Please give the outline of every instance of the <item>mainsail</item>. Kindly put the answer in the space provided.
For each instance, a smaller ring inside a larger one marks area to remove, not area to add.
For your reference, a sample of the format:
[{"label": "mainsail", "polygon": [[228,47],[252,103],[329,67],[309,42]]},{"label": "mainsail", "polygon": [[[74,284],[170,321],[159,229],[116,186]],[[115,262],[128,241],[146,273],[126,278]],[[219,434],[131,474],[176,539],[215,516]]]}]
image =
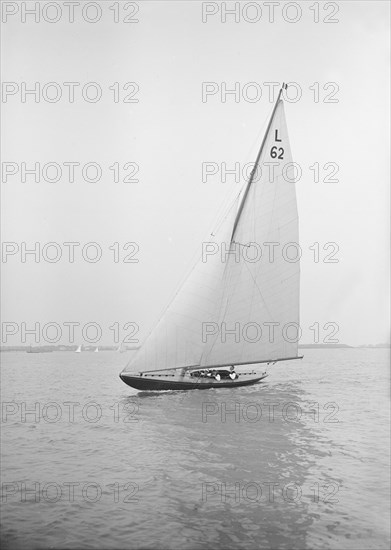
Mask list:
[{"label": "mainsail", "polygon": [[216,232],[208,239],[210,248],[219,252],[200,259],[136,355],[123,370],[144,372],[174,368],[210,367],[261,362],[293,358],[297,356],[299,321],[299,270],[298,221],[293,167],[283,104],[279,96],[251,176],[240,201],[234,200]]}]

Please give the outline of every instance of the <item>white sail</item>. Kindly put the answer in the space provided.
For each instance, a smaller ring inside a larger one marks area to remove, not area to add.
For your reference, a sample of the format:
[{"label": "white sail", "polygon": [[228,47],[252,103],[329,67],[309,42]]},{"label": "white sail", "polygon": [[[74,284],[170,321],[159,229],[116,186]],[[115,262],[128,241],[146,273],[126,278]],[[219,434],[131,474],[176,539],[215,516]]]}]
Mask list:
[{"label": "white sail", "polygon": [[205,345],[203,338],[203,323],[214,321],[221,299],[223,288],[221,283],[225,267],[219,254],[221,242],[229,241],[232,231],[233,223],[237,212],[238,198],[232,204],[215,233],[208,238],[210,249],[214,248],[219,251],[208,257],[207,261],[203,261],[201,246],[199,260],[152,332],[134,357],[125,368],[125,372],[130,371],[158,370],[167,368],[195,366],[199,364]]},{"label": "white sail", "polygon": [[236,226],[222,284],[224,288],[221,311],[217,322],[218,331],[213,337],[209,337],[201,361],[201,366],[250,363],[270,359],[296,358],[297,353],[299,326],[299,271],[298,222],[295,187],[292,160],[284,112],[283,102],[279,100],[259,161],[261,171],[251,184]]},{"label": "white sail", "polygon": [[[238,210],[238,200],[233,203],[216,233],[209,240],[218,247],[219,253],[207,256],[206,261],[199,261],[141,348],[124,370],[141,372],[195,366],[209,367],[253,363],[276,359],[297,357],[297,330],[299,322],[299,261],[291,261],[298,249],[298,220],[291,154],[282,100],[277,102],[258,162],[263,176],[254,178],[247,187]],[[275,258],[268,257],[272,248]],[[273,165],[273,178],[269,170]],[[223,254],[226,249],[231,254]]]},{"label": "white sail", "polygon": [[80,344],[77,349],[75,351],[76,353],[80,353],[82,351],[82,347]]}]

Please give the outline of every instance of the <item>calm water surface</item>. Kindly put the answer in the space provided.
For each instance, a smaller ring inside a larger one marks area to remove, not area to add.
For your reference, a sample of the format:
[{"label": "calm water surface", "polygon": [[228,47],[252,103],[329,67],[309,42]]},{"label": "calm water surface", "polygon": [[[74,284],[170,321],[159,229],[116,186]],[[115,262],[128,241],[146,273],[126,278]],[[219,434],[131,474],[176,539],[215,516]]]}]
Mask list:
[{"label": "calm water surface", "polygon": [[118,377],[128,355],[109,352],[93,353],[2,353],[2,540],[6,548],[197,549],[380,549],[389,547],[389,350],[345,349],[337,350],[305,350],[305,359],[270,367],[266,384],[243,388],[181,392],[145,393],[126,387]]}]

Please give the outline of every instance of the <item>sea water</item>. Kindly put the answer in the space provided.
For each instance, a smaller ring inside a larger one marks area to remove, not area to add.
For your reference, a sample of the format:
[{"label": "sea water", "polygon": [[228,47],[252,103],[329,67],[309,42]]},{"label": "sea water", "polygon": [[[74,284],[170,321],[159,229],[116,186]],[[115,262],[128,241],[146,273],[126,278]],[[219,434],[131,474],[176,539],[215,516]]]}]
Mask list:
[{"label": "sea water", "polygon": [[267,382],[244,388],[156,392],[139,392],[125,385],[118,376],[129,355],[111,352],[77,354],[69,352],[39,353],[2,353],[2,543],[9,549],[57,548],[146,549],[381,549],[389,546],[389,349],[352,349],[304,350],[305,359],[269,366]]}]

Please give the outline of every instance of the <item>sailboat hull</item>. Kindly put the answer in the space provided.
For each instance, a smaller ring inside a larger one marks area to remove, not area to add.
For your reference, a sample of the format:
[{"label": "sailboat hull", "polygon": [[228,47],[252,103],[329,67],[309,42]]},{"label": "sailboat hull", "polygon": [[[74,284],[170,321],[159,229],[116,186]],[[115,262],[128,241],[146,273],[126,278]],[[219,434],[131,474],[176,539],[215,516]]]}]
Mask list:
[{"label": "sailboat hull", "polygon": [[141,390],[150,390],[154,391],[175,390],[208,389],[213,388],[232,387],[245,386],[255,384],[261,381],[268,376],[265,372],[261,375],[253,373],[241,373],[239,377],[235,380],[227,379],[217,380],[210,378],[197,378],[185,377],[178,375],[156,375],[152,377],[132,375],[122,372],[119,376],[124,383],[134,388]]}]

